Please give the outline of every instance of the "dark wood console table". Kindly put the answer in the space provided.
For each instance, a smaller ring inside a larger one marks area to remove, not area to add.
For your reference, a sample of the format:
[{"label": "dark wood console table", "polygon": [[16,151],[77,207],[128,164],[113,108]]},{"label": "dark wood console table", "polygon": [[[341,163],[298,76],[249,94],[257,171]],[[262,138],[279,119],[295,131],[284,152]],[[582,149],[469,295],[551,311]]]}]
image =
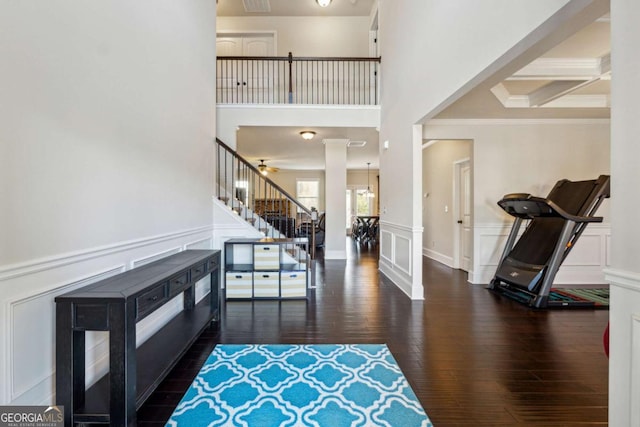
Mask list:
[{"label": "dark wood console table", "polygon": [[[137,410],[155,389],[202,332],[213,321],[219,321],[220,305],[220,250],[187,250],[56,297],[56,404],[64,406],[65,426],[73,426],[78,423],[101,423],[113,426],[135,426]],[[85,391],[85,331],[109,331],[109,372],[89,389]],[[156,310],[179,294],[184,294],[184,309],[144,343],[136,349],[136,323]],[[208,275],[211,279],[210,293],[196,305],[195,301],[195,283]]]}]

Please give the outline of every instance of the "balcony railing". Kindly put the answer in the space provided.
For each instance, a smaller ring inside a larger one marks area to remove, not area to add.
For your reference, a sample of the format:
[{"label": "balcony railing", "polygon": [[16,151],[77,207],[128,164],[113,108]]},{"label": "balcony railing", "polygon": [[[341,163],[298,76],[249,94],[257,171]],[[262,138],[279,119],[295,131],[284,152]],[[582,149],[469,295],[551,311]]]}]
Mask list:
[{"label": "balcony railing", "polygon": [[217,61],[217,102],[224,104],[328,104],[351,105],[377,105],[379,93],[378,86],[378,74],[381,58],[293,57],[291,53],[285,57],[250,57],[218,56]]}]

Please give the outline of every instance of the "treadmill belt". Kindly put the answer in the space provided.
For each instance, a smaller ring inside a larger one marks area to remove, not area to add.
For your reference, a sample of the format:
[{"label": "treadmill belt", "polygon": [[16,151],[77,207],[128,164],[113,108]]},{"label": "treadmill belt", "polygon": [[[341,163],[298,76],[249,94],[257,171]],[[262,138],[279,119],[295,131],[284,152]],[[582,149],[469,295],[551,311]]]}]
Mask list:
[{"label": "treadmill belt", "polygon": [[[533,219],[514,247],[509,257],[521,262],[536,265],[545,265],[551,257],[561,234],[564,224],[564,219],[556,217],[538,217]],[[571,215],[584,215],[590,208],[591,200],[590,196],[595,187],[594,181],[560,181],[549,194],[547,198]]]},{"label": "treadmill belt", "polygon": [[564,225],[564,221],[562,218],[546,217],[540,217],[532,220],[524,233],[514,247],[509,257],[524,263],[536,265],[545,265],[550,258],[556,246]]}]

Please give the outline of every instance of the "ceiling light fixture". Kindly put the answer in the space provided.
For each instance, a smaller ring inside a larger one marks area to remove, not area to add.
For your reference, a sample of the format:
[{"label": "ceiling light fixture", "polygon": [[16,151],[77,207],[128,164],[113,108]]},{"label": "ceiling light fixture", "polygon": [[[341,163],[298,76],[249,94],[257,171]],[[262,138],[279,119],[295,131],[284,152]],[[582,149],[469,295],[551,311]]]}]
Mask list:
[{"label": "ceiling light fixture", "polygon": [[260,162],[259,166],[258,164],[258,169],[263,176],[266,176],[268,173],[267,169],[267,165],[263,162],[265,161],[261,159]]},{"label": "ceiling light fixture", "polygon": [[316,0],[316,1],[321,7],[325,7],[329,6],[332,0]]},{"label": "ceiling light fixture", "polygon": [[367,165],[367,189],[366,193],[367,197],[372,198],[376,197],[373,191],[371,191],[369,184],[369,174],[370,162],[368,162]]},{"label": "ceiling light fixture", "polygon": [[304,131],[300,132],[300,134],[304,140],[309,140],[313,139],[316,133],[313,131]]}]

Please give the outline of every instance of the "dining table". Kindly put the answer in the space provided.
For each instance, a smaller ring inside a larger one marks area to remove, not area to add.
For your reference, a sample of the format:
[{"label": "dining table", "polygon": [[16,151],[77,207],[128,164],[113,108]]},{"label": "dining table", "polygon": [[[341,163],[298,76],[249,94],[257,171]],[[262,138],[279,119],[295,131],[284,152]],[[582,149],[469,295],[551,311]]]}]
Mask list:
[{"label": "dining table", "polygon": [[379,215],[356,215],[352,230],[352,237],[356,240],[363,243],[370,242],[376,242],[378,239],[378,231]]}]

